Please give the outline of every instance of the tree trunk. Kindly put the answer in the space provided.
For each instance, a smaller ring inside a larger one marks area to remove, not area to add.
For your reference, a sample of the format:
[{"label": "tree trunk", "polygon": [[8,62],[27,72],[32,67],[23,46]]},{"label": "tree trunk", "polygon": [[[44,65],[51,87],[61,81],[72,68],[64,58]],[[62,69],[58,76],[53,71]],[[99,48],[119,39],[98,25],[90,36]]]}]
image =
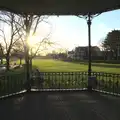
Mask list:
[{"label": "tree trunk", "polygon": [[116,49],[115,54],[116,60],[118,60],[118,51]]},{"label": "tree trunk", "polygon": [[108,52],[104,51],[104,61],[106,61],[106,57],[107,53]]},{"label": "tree trunk", "polygon": [[19,65],[22,65],[22,59],[20,57],[20,61]]},{"label": "tree trunk", "polygon": [[32,59],[31,57],[29,61],[30,67],[30,74],[32,71]]},{"label": "tree trunk", "polygon": [[1,64],[3,64],[3,58],[1,58]]},{"label": "tree trunk", "polygon": [[110,56],[109,60],[113,60],[114,58],[114,54],[112,50],[110,52]]},{"label": "tree trunk", "polygon": [[9,71],[10,65],[10,60],[9,56],[6,56],[6,67],[7,71]]}]

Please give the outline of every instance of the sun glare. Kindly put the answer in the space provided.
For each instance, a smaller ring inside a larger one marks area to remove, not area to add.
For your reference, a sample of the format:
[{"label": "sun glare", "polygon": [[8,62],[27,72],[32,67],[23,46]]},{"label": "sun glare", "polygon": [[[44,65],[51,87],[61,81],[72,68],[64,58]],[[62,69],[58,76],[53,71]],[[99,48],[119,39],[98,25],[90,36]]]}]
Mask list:
[{"label": "sun glare", "polygon": [[[32,52],[35,52],[38,48],[39,46],[39,54],[44,55],[45,55],[51,51],[52,51],[51,47],[50,46],[46,46],[48,45],[43,42],[43,45],[41,41],[43,40],[43,38],[37,35],[33,35],[35,36],[29,36],[27,42],[29,46],[30,50],[32,50]],[[40,47],[39,45],[40,43]]]},{"label": "sun glare", "polygon": [[[40,42],[40,36],[35,35],[33,36],[29,36],[28,40],[28,44],[31,49],[32,47],[32,52],[35,52],[37,50],[39,42]],[[42,51],[44,48],[41,46],[40,48],[41,50],[40,54],[42,55],[46,55],[45,51]]]},{"label": "sun glare", "polygon": [[30,47],[36,46],[34,45],[38,43],[36,42],[39,42],[39,37],[37,36],[30,36],[28,39],[28,43]]}]

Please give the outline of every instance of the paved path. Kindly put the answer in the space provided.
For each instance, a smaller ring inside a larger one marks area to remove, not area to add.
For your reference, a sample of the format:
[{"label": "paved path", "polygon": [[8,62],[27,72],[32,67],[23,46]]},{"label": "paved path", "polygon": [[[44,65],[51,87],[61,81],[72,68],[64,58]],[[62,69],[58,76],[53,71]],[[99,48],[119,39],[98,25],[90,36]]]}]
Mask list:
[{"label": "paved path", "polygon": [[11,98],[4,100],[0,100],[0,120],[120,120],[120,98],[110,96],[97,93],[90,93],[92,94],[85,92],[78,92],[54,93],[45,93],[41,92],[43,93],[33,93],[22,95],[18,97]]}]

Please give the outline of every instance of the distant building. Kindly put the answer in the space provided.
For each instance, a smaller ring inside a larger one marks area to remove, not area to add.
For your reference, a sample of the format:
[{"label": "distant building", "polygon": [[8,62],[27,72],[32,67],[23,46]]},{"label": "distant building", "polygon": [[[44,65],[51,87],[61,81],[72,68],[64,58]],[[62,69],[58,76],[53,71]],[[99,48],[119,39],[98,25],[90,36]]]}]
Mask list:
[{"label": "distant building", "polygon": [[83,60],[88,58],[88,48],[86,47],[78,46],[80,47],[76,47],[75,50],[75,59],[78,60]]},{"label": "distant building", "polygon": [[96,46],[92,46],[91,51],[91,56],[99,56],[97,57],[103,56],[101,51],[99,47]]},{"label": "distant building", "polygon": [[[74,51],[69,51],[67,57],[70,58],[77,60],[84,60],[88,59],[89,51],[88,50],[88,46],[78,46],[80,47],[76,47]],[[99,47],[95,46],[92,46],[91,49],[91,54],[92,58],[97,59],[97,58],[102,56],[102,53]]]}]

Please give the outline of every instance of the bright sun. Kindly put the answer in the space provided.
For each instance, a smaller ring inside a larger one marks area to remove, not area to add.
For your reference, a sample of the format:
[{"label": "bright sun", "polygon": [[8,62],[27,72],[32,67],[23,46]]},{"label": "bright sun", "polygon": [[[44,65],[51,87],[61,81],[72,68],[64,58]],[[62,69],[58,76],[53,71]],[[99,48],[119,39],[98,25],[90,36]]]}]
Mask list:
[{"label": "bright sun", "polygon": [[28,38],[28,42],[29,46],[34,47],[32,46],[36,46],[34,45],[39,41],[39,37],[37,36],[31,36]]}]

